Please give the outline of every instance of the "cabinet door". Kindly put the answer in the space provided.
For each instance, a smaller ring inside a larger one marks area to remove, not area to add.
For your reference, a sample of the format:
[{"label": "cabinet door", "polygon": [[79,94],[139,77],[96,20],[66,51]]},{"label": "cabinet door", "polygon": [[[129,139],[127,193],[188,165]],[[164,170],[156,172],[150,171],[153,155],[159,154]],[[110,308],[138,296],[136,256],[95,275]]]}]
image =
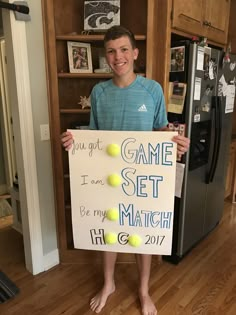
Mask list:
[{"label": "cabinet door", "polygon": [[173,18],[172,23],[172,27],[186,32],[191,34],[195,34],[197,35],[201,34],[203,15],[203,7],[204,1],[202,0],[197,1],[195,0],[173,0],[172,15]]},{"label": "cabinet door", "polygon": [[230,0],[207,0],[205,3],[206,7],[205,10],[204,19],[205,23],[203,24],[208,24],[208,26],[203,26],[207,29],[206,30],[205,36],[210,39],[216,42],[223,43],[223,44],[227,42],[228,27],[229,21],[230,4]]},{"label": "cabinet door", "polygon": [[[231,42],[231,52],[234,54],[236,54],[236,31],[235,33],[236,27],[236,20],[235,16],[236,8],[236,1],[234,0],[235,1],[231,1],[230,6],[229,27],[228,28],[228,42]],[[233,121],[234,121],[233,129],[233,133],[236,134],[236,112],[234,112],[234,117]]]}]

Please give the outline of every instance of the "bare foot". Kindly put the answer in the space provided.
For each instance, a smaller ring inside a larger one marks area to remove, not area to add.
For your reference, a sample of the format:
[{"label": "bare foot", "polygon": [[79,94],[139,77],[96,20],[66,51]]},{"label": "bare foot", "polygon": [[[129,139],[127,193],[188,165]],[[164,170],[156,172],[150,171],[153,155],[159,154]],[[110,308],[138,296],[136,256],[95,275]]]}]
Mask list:
[{"label": "bare foot", "polygon": [[115,286],[114,284],[110,286],[105,286],[100,290],[96,296],[91,299],[90,306],[91,310],[95,312],[96,313],[100,313],[100,312],[105,305],[108,298],[115,290]]},{"label": "bare foot", "polygon": [[142,315],[157,315],[157,310],[149,294],[144,295],[140,294],[139,294],[141,305],[142,311]]}]

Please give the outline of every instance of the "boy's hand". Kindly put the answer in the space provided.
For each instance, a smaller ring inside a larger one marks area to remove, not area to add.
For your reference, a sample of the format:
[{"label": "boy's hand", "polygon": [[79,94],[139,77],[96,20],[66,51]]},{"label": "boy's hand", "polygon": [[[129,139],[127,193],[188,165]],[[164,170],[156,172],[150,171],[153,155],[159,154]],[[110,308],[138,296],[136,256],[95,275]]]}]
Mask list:
[{"label": "boy's hand", "polygon": [[190,144],[190,139],[186,137],[179,135],[175,136],[174,136],[172,140],[177,143],[177,156],[180,157],[188,151]]},{"label": "boy's hand", "polygon": [[64,147],[66,151],[70,150],[71,146],[72,148],[73,141],[73,137],[71,133],[67,131],[67,132],[62,133],[61,138],[61,143],[63,147]]}]

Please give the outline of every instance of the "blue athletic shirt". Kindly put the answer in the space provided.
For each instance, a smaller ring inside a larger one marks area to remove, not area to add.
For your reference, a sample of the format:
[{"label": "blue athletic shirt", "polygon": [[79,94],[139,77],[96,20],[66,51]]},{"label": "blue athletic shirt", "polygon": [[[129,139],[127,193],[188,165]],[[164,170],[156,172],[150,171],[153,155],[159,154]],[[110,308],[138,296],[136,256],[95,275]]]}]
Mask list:
[{"label": "blue athletic shirt", "polygon": [[164,127],[168,124],[164,98],[162,89],[159,83],[153,80],[148,79],[138,75],[133,83],[127,87],[123,88],[118,87],[110,80],[95,85],[91,94],[91,105],[90,124],[89,128],[93,130],[111,130],[134,131],[151,131],[155,128],[160,128]]}]

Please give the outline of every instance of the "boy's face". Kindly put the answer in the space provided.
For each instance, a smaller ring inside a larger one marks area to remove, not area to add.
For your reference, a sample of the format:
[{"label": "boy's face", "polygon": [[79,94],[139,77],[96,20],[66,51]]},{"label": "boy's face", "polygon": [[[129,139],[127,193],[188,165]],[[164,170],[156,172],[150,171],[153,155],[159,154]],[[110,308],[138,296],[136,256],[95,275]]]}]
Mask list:
[{"label": "boy's face", "polygon": [[105,46],[106,58],[109,65],[113,71],[115,76],[121,77],[127,74],[133,73],[134,69],[134,60],[136,60],[138,56],[138,50],[137,48],[133,49],[130,41],[128,37],[124,36],[117,39],[108,41]]}]

